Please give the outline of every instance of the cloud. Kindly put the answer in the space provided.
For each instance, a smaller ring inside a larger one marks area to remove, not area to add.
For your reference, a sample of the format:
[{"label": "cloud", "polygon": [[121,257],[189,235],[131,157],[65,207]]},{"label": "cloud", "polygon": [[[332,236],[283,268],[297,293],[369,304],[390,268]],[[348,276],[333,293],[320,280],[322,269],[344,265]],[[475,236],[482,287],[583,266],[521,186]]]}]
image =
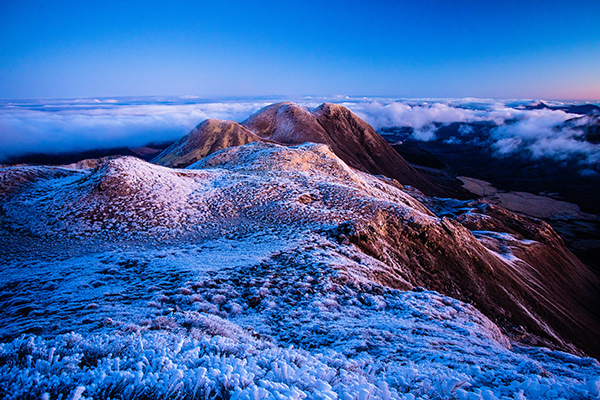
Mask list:
[{"label": "cloud", "polygon": [[581,162],[585,164],[597,166],[600,161],[600,145],[576,140],[572,137],[552,137],[548,138],[542,138],[535,141],[526,147],[531,151],[534,158],[552,158],[559,161],[567,160],[575,157],[579,157]]},{"label": "cloud", "polygon": [[376,130],[384,128],[403,126],[414,128],[416,132],[425,129],[430,125],[435,122],[446,124],[454,122],[471,122],[479,120],[478,111],[454,107],[444,103],[433,103],[413,104],[402,102],[393,102],[386,104],[376,101],[364,103],[347,104],[355,113],[373,126]]},{"label": "cloud", "polygon": [[[530,110],[526,111],[518,110],[515,112],[510,113],[510,117],[504,119],[505,123],[498,127],[493,129],[491,133],[494,138],[500,139],[508,137],[516,137],[525,140],[533,140],[544,137],[553,136],[557,134],[562,137],[563,133],[553,129],[567,120],[578,116],[561,111],[545,110]],[[505,121],[516,119],[518,120],[513,123]]]},{"label": "cloud", "polygon": [[470,125],[460,125],[458,129],[459,134],[463,136],[467,136],[474,133],[474,128]]},{"label": "cloud", "polygon": [[596,177],[600,176],[600,173],[592,169],[588,169],[586,168],[587,169],[582,169],[577,172],[582,176],[587,177]]},{"label": "cloud", "polygon": [[[0,162],[27,153],[57,153],[116,147],[135,147],[150,143],[175,140],[187,133],[197,124],[208,118],[230,119],[241,121],[259,109],[282,99],[262,99],[209,100],[191,96],[174,98],[147,98],[88,99],[0,102],[0,135],[2,142],[0,149]],[[303,98],[295,102],[309,108],[326,101],[343,104],[378,130],[385,127],[411,127],[413,139],[424,141],[436,140],[437,127],[441,124],[461,123],[457,135],[451,139],[453,144],[459,144],[463,141],[476,142],[489,147],[498,157],[515,154],[536,158],[552,158],[560,161],[575,158],[588,165],[599,162],[600,146],[581,140],[582,130],[578,127],[588,122],[587,118],[573,119],[576,115],[550,109],[530,110],[522,108],[533,101],[504,101],[485,99],[405,100],[374,98],[353,98],[344,96],[332,98]],[[471,123],[487,123],[491,128],[479,135]]]},{"label": "cloud", "polygon": [[597,165],[600,160],[600,145],[581,140],[584,131],[578,127],[588,122],[588,118],[580,118],[573,120],[576,116],[561,111],[541,110],[525,111],[518,121],[499,126],[491,130],[492,148],[500,155],[524,153],[535,159],[547,158],[557,161],[575,160],[582,164]]},{"label": "cloud", "polygon": [[0,134],[2,138],[2,145],[0,149],[0,161],[30,153],[43,153],[50,154],[116,147],[133,147],[140,146],[153,142],[162,142],[175,140],[187,133],[197,124],[208,118],[215,118],[241,120],[271,101],[219,102],[211,102],[188,104],[155,104],[131,101],[125,102],[112,99],[102,100],[92,100],[52,101],[44,103],[29,103],[25,104],[9,103],[0,106]]},{"label": "cloud", "polygon": [[[558,110],[546,109],[529,110],[522,106],[534,103],[530,100],[510,101],[467,99],[453,99],[449,100],[437,100],[365,101],[345,104],[376,129],[395,127],[412,127],[412,139],[423,141],[437,140],[436,126],[454,123],[462,123],[458,129],[458,135],[450,140],[454,145],[463,141],[475,141],[491,148],[494,155],[501,157],[508,155],[521,154],[525,157],[538,158],[548,158],[560,161],[575,159],[580,163],[591,165],[598,162],[600,149],[598,145],[581,140],[583,130],[578,128],[588,122],[588,118]],[[474,138],[475,131],[471,123],[488,123],[491,128]]]},{"label": "cloud", "polygon": [[514,153],[519,149],[522,143],[522,139],[511,137],[507,138],[501,139],[496,142],[492,144],[492,148],[500,155],[506,155]]}]

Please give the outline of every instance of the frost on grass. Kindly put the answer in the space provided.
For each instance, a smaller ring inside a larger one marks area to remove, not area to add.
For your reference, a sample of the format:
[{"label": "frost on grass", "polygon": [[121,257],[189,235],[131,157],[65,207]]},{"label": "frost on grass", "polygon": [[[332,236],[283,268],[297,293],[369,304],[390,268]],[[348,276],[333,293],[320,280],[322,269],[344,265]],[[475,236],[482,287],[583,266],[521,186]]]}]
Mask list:
[{"label": "frost on grass", "polygon": [[100,237],[122,240],[140,233],[157,237],[177,237],[184,233],[211,236],[221,234],[236,225],[242,232],[244,223],[252,222],[251,230],[276,223],[311,227],[343,221],[356,211],[374,202],[384,205],[391,201],[402,207],[408,207],[426,215],[428,211],[411,197],[398,190],[391,191],[376,178],[348,167],[326,146],[309,143],[291,148],[256,143],[217,153],[181,171],[145,163],[132,157],[110,159],[91,170],[70,170],[66,168],[34,167],[19,167],[3,168],[0,188],[14,194],[3,205],[5,223],[13,229],[40,236],[63,237]]},{"label": "frost on grass", "polygon": [[[271,251],[252,257],[252,251],[230,249],[239,257],[223,258],[216,267],[208,249],[227,246],[227,242],[210,242],[183,250],[130,250],[127,258],[148,258],[146,275],[137,275],[135,279],[143,283],[154,303],[129,303],[129,315],[119,317],[120,310],[102,301],[83,313],[97,312],[104,322],[70,334],[24,335],[0,344],[0,398],[46,398],[143,399],[151,398],[246,399],[416,399],[420,398],[495,399],[593,398],[598,395],[600,367],[595,360],[540,348],[527,348],[511,345],[495,324],[470,305],[428,290],[403,291],[388,289],[354,272],[357,266],[371,263],[354,248],[334,243],[323,237],[310,235],[295,240],[293,249],[271,242]],[[193,273],[169,278],[171,284],[152,273],[175,261],[171,252],[194,266]],[[100,262],[105,268],[114,256],[104,253]],[[50,320],[38,315],[40,325]],[[246,265],[239,258],[251,259]]]},{"label": "frost on grass", "polygon": [[[107,335],[81,335],[73,333],[46,340],[36,337],[25,337],[0,345],[0,394],[7,399],[71,398],[120,399],[173,398],[206,399],[278,399],[282,398],[349,399],[383,399],[448,398],[467,399],[524,398],[531,399],[554,398],[593,398],[598,396],[599,379],[588,374],[598,372],[598,366],[590,359],[582,359],[561,353],[545,352],[541,355],[514,354],[518,364],[508,366],[507,370],[483,368],[476,364],[455,368],[434,361],[390,360],[370,356],[350,357],[330,349],[312,352],[290,346],[285,347],[257,339],[239,327],[235,335],[222,336],[194,330],[187,336],[160,331],[155,333]],[[543,368],[560,361],[573,370],[567,375],[555,375]]]},{"label": "frost on grass", "polygon": [[[0,281],[0,397],[10,399],[153,399],[157,398],[214,399],[515,399],[594,398],[600,395],[600,367],[594,359],[509,342],[497,325],[472,306],[439,293],[418,288],[402,291],[384,285],[391,267],[350,242],[343,231],[345,225],[378,213],[393,213],[409,223],[433,228],[441,220],[405,191],[342,164],[326,146],[310,144],[290,148],[259,143],[218,153],[183,171],[154,166],[128,158],[110,160],[93,170],[78,171],[61,168],[21,167],[4,171],[2,224],[11,228],[1,234],[17,234],[32,247],[3,248]],[[507,234],[474,229],[473,243],[483,243],[505,261],[517,243],[524,248],[535,244]],[[458,203],[445,208],[473,219],[466,204]],[[413,287],[398,277],[394,288]]]}]

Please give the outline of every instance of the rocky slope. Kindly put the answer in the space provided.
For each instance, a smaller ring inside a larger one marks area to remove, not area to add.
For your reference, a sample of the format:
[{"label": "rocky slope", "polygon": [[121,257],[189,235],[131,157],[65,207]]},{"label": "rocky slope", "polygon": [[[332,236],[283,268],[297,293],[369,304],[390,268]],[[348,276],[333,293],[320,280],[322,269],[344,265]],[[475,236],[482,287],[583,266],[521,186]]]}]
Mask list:
[{"label": "rocky slope", "polygon": [[274,104],[261,109],[240,124],[229,121],[208,120],[200,125],[188,135],[164,151],[151,161],[160,165],[175,167],[186,167],[198,159],[224,148],[260,140],[287,145],[293,145],[308,142],[327,144],[337,156],[352,167],[373,174],[386,176],[395,179],[404,184],[414,186],[429,194],[442,194],[445,190],[433,184],[425,177],[413,169],[371,126],[341,105],[326,103],[311,111],[290,102]]},{"label": "rocky slope", "polygon": [[416,192],[407,192],[390,180],[383,180],[349,167],[326,145],[306,144],[289,147],[257,142],[220,151],[182,170],[155,166],[133,158],[112,158],[93,170],[72,170],[56,168],[24,167],[3,169],[4,191],[11,194],[3,203],[3,219],[6,226],[28,234],[65,238],[83,236],[111,239],[150,237],[159,238],[234,236],[281,227],[297,232],[310,231],[358,250],[371,261],[348,273],[358,274],[384,287],[406,289],[422,286],[473,304],[498,324],[509,334],[575,351],[577,346],[595,355],[598,351],[595,339],[600,331],[594,305],[598,299],[598,282],[594,275],[567,250],[561,240],[548,225],[486,204],[433,199]]}]

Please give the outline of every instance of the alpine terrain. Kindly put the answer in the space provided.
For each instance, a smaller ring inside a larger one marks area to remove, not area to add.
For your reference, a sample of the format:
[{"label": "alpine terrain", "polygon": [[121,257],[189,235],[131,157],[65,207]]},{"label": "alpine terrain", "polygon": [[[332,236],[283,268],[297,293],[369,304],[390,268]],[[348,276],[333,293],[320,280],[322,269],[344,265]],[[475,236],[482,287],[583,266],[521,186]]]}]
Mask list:
[{"label": "alpine terrain", "polygon": [[12,166],[0,168],[0,397],[10,399],[153,399],[157,398],[212,399],[571,399],[600,398],[600,283],[597,276],[564,246],[562,238],[546,223],[476,199],[450,199],[449,190],[413,168],[372,127],[343,106],[326,103],[312,110],[281,102],[262,109],[242,122],[208,119],[149,162],[130,156],[90,160],[67,166]]}]

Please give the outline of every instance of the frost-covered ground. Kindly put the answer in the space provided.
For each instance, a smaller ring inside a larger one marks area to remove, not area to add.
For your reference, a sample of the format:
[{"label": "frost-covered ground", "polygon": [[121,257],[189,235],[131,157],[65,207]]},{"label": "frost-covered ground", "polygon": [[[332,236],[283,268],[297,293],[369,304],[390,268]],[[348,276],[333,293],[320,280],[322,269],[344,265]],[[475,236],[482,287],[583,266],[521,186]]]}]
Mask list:
[{"label": "frost-covered ground", "polygon": [[118,398],[396,398],[591,398],[598,395],[600,367],[596,361],[546,349],[511,346],[496,326],[473,307],[429,290],[397,291],[374,284],[356,272],[372,261],[352,247],[332,242],[325,237],[309,233],[294,236],[285,231],[230,240],[220,239],[182,245],[132,245],[124,251],[114,249],[62,258],[59,250],[54,260],[37,260],[34,254],[2,267],[2,332],[5,338],[0,348],[0,389],[4,398],[40,398],[44,393],[65,398]]},{"label": "frost-covered ground", "polygon": [[[204,160],[199,171],[175,171],[122,159],[112,161],[95,171],[12,171],[25,186],[30,178],[37,183],[4,203],[0,272],[0,398],[124,399],[173,398],[300,399],[432,399],[436,398],[481,399],[600,398],[600,365],[593,359],[509,342],[497,326],[474,307],[438,293],[419,288],[403,291],[381,285],[387,266],[330,232],[333,225],[378,207],[409,213],[423,223],[437,223],[437,218],[408,194],[339,163],[324,146],[306,145],[288,150],[275,146],[253,145]],[[39,182],[26,174],[50,174]],[[486,240],[493,240],[494,233],[475,232]],[[164,226],[181,236],[165,235]],[[315,157],[321,169],[310,168]],[[14,179],[4,190],[14,190]]]}]

